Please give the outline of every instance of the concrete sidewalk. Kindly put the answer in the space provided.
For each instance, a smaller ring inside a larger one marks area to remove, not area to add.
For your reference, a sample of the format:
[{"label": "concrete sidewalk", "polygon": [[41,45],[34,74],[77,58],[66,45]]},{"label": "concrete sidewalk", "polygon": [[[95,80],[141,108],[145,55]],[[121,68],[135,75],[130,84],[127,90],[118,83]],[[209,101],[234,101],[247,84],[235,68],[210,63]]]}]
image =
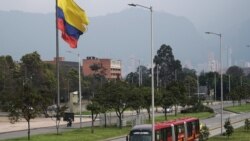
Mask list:
[{"label": "concrete sidewalk", "polygon": [[[2,116],[0,116],[0,134],[2,133],[18,131],[27,130],[28,126],[28,124],[25,119],[21,119],[21,120],[13,124],[9,121],[8,117]],[[34,129],[48,127],[52,127],[56,125],[56,123],[55,118],[36,118],[31,120],[30,125],[31,129]],[[83,119],[82,117],[82,122],[86,122],[91,121],[91,118],[88,118],[84,117]],[[72,123],[80,123],[80,119],[79,117],[75,117],[75,121]],[[67,123],[67,122],[62,120],[61,119],[60,125],[65,125],[65,128]]]}]

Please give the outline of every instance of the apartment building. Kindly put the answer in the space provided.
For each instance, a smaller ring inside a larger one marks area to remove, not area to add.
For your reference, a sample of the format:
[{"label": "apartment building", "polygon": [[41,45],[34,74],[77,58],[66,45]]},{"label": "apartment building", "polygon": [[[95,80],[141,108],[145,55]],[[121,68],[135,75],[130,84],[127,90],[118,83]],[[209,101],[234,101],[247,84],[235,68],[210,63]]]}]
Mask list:
[{"label": "apartment building", "polygon": [[[98,73],[105,76],[105,78],[110,80],[113,79],[121,79],[121,62],[120,60],[104,59],[99,58],[91,56],[92,57],[88,57],[85,59],[83,59],[83,72],[84,76],[90,76],[96,74],[94,73]],[[93,71],[90,67],[94,65],[97,65],[100,69],[97,71]]]}]

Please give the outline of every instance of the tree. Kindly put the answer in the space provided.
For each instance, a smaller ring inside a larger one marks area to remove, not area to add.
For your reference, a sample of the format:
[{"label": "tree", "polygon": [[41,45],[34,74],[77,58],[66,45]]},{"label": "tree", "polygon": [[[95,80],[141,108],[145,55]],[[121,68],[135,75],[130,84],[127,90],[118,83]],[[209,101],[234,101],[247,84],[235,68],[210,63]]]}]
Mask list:
[{"label": "tree", "polygon": [[94,102],[95,100],[100,106],[100,113],[103,113],[104,114],[105,122],[105,126],[104,124],[105,129],[107,127],[106,116],[107,111],[111,110],[111,105],[109,105],[109,97],[107,97],[107,93],[110,91],[107,89],[106,90],[106,86],[108,86],[108,83],[106,83],[105,82],[104,87],[101,88],[94,98]]},{"label": "tree", "polygon": [[185,106],[187,104],[186,101],[187,98],[185,94],[185,88],[183,84],[184,83],[177,82],[173,82],[165,89],[171,93],[171,99],[173,99],[173,104],[175,107],[175,116],[177,115],[178,105]]},{"label": "tree", "polygon": [[226,73],[228,75],[230,75],[231,89],[233,89],[237,87],[237,86],[241,86],[242,84],[242,82],[244,74],[243,70],[239,67],[237,66],[232,66],[229,68],[228,69]]},{"label": "tree", "polygon": [[106,69],[101,65],[103,64],[96,64],[98,63],[91,65],[90,68],[94,73],[92,77],[91,82],[90,90],[92,94],[92,96],[94,96],[106,81],[105,75],[106,73]]},{"label": "tree", "polygon": [[87,105],[87,110],[91,111],[91,118],[92,120],[91,124],[92,122],[91,127],[91,133],[94,133],[94,123],[97,117],[100,112],[101,109],[99,104],[97,102],[93,101]]},{"label": "tree", "polygon": [[229,67],[226,73],[226,74],[230,74],[231,75],[239,78],[240,77],[244,75],[244,73],[242,69],[240,67],[236,66],[231,66],[230,69]]},{"label": "tree", "polygon": [[144,107],[147,111],[148,115],[148,119],[150,120],[151,118],[150,114],[151,116],[150,109],[152,104],[152,100],[151,89],[150,87],[141,87],[140,90],[141,95],[142,93],[143,101],[144,101],[143,104],[143,109]]},{"label": "tree", "polygon": [[197,91],[197,83],[196,78],[188,75],[184,78],[184,86],[186,91],[187,99],[189,102],[187,102],[187,105],[194,105],[193,101],[194,102],[196,101],[190,100],[188,99],[192,99],[195,95],[194,95]]},{"label": "tree", "polygon": [[233,134],[234,130],[233,125],[232,127],[229,117],[225,122],[224,127],[226,131],[225,134],[229,139],[229,135],[230,136]]},{"label": "tree", "polygon": [[118,80],[116,81],[110,81],[110,82],[105,84],[103,92],[105,93],[105,102],[111,109],[115,110],[116,114],[119,119],[119,123],[121,129],[122,127],[122,117],[124,112],[129,106],[130,99],[132,96],[130,92],[131,89],[130,88],[128,84],[124,82]]},{"label": "tree", "polygon": [[[37,69],[32,68],[31,64],[35,64],[34,66],[38,66],[36,63],[36,59],[35,58],[31,59],[26,59],[33,55],[27,55],[22,57],[22,62],[21,64],[17,64],[13,62],[12,58],[8,56],[8,57],[5,58],[6,64],[5,70],[9,69],[9,72],[10,76],[8,82],[6,79],[5,82],[3,91],[4,96],[3,99],[5,102],[4,106],[5,110],[9,112],[10,122],[14,123],[20,119],[20,118],[24,118],[27,121],[28,125],[28,139],[30,139],[30,120],[35,118],[37,115],[41,113],[41,106],[40,106],[43,100],[41,95],[39,95],[39,89],[35,88],[36,84],[40,84],[35,82],[41,81],[40,77],[36,78],[38,79],[37,81],[33,81],[32,77],[28,77],[28,70],[32,70],[34,73]],[[28,67],[23,67],[24,61],[27,61]],[[36,56],[38,55],[36,53],[32,54]]]},{"label": "tree", "polygon": [[[181,62],[179,60],[175,60],[172,52],[172,48],[170,46],[163,44],[157,52],[157,54],[154,58],[155,65],[160,67],[158,68],[159,72],[159,76],[160,80],[162,83],[164,87],[165,87],[174,80],[177,73],[180,72],[181,72]],[[156,67],[154,68],[156,71]]]},{"label": "tree", "polygon": [[235,101],[239,100],[237,101],[239,101],[240,99],[239,95],[238,92],[239,94],[238,89],[233,89],[229,94],[230,98],[232,99],[233,105],[234,106],[235,105]]},{"label": "tree", "polygon": [[20,69],[20,75],[24,81],[28,79],[30,82],[31,87],[37,92],[35,93],[39,95],[44,98],[39,102],[41,108],[42,108],[43,113],[47,116],[47,109],[53,102],[55,95],[55,88],[56,84],[55,75],[53,72],[54,69],[49,65],[42,62],[40,58],[40,55],[36,52],[32,52],[34,53],[27,54],[23,56],[22,56],[21,60]]},{"label": "tree", "polygon": [[167,121],[167,110],[166,112],[167,108],[173,107],[171,106],[175,104],[174,103],[175,100],[170,91],[169,91],[162,89],[161,90],[160,94],[161,92],[161,100],[160,104],[161,102],[161,107],[162,107],[164,111],[165,118]]},{"label": "tree", "polygon": [[40,114],[41,110],[41,108],[38,103],[40,103],[42,98],[42,97],[38,95],[34,89],[30,86],[30,82],[26,81],[23,86],[21,85],[19,86],[22,86],[17,89],[16,90],[16,94],[8,97],[8,106],[9,118],[11,122],[11,123],[15,123],[17,121],[21,118],[23,118],[27,121],[28,125],[28,140],[30,140],[30,120],[33,119]]},{"label": "tree", "polygon": [[[43,111],[47,111],[48,107],[52,104],[53,100],[53,99],[57,99],[55,97],[56,90],[55,89],[56,83],[55,76],[53,72],[54,69],[48,65],[47,65],[41,61],[40,56],[37,52],[35,52],[28,54],[24,55],[21,59],[21,65],[20,69],[21,75],[25,81],[26,79],[30,81],[30,85],[39,97],[42,97],[38,103],[37,101],[37,104]],[[62,107],[58,105],[54,110],[56,113],[56,117],[55,115],[56,121],[56,125],[57,133],[58,135],[59,130],[59,126],[61,117],[62,117],[65,110],[66,110],[66,106],[62,106]]]},{"label": "tree", "polygon": [[5,100],[7,96],[8,98],[9,93],[15,92],[14,85],[15,87],[17,83],[16,79],[20,78],[19,77],[19,65],[14,62],[11,56],[0,56],[0,109],[4,107],[7,101]]},{"label": "tree", "polygon": [[138,84],[139,75],[139,71],[140,71],[142,79],[142,83],[141,86],[151,86],[151,83],[150,70],[146,67],[142,65],[140,67],[139,65],[136,72],[130,72],[126,77],[126,82],[130,83],[131,84]]},{"label": "tree", "polygon": [[129,107],[130,107],[137,112],[137,115],[141,114],[140,113],[140,111],[143,106],[145,102],[143,98],[143,95],[140,90],[142,89],[140,88],[132,87],[131,94],[132,95],[134,96],[132,97],[131,98],[129,103]]}]

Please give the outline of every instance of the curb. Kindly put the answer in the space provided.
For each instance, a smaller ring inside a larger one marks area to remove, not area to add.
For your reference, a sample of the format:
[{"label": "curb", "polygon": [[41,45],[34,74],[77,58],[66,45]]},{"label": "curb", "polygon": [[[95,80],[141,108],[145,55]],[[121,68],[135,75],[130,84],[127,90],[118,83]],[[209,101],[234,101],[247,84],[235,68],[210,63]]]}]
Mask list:
[{"label": "curb", "polygon": [[124,136],[120,136],[106,139],[102,140],[99,141],[109,141],[117,139],[124,138],[126,137],[126,135],[122,135]]}]

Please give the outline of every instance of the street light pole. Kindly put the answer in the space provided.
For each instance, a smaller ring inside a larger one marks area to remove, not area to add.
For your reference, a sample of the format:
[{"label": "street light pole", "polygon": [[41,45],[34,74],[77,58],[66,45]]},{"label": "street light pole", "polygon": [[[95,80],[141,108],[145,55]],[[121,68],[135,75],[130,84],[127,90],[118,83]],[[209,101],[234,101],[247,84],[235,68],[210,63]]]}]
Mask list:
[{"label": "street light pole", "polygon": [[79,80],[79,101],[80,115],[80,128],[82,128],[82,96],[81,93],[82,95],[81,88],[81,68],[80,70],[81,63],[80,54],[79,53],[77,54],[70,51],[66,51],[69,53],[74,54],[78,56],[78,66]]},{"label": "street light pole", "polygon": [[200,88],[199,83],[199,74],[197,72],[197,92],[198,98],[198,102],[200,102],[200,91],[199,86]]},{"label": "street light pole", "polygon": [[150,10],[151,18],[150,17],[151,29],[151,85],[152,101],[152,141],[155,141],[155,130],[154,126],[155,122],[154,107],[154,70],[153,66],[154,68],[153,63],[153,8],[152,6],[148,7],[142,5],[136,4],[127,4],[130,6],[136,7],[136,6],[144,8]]},{"label": "street light pole", "polygon": [[221,42],[222,34],[218,33],[210,32],[204,32],[207,34],[212,34],[218,36],[220,40],[220,65],[221,63],[220,69],[221,83],[221,136],[223,133],[223,82],[222,67],[223,69],[222,60],[222,51]]}]

